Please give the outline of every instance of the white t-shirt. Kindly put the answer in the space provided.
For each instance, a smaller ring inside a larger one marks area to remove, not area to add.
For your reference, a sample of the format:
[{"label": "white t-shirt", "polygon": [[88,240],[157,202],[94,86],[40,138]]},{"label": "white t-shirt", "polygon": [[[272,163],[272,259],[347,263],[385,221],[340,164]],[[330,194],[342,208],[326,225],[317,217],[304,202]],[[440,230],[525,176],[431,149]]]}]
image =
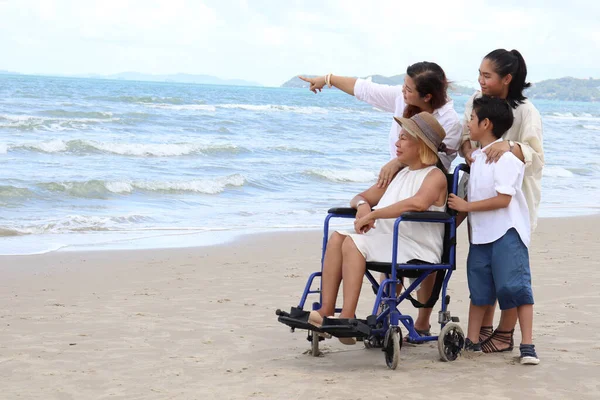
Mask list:
[{"label": "white t-shirt", "polygon": [[[401,117],[406,106],[402,92],[402,86],[393,86],[373,83],[369,80],[361,79],[357,79],[354,88],[354,94],[357,99],[368,103],[381,110],[391,112],[397,117]],[[462,126],[458,115],[453,107],[453,102],[451,99],[443,106],[435,110],[432,115],[436,118],[447,134],[443,141],[449,149],[458,150],[461,140]],[[395,144],[399,136],[401,129],[398,123],[392,120],[389,136],[389,147],[390,157],[393,159],[397,157]],[[457,154],[448,155],[444,153],[439,153],[440,158],[447,171]]]},{"label": "white t-shirt", "polygon": [[[472,153],[473,160],[468,185],[468,198],[470,202],[483,200],[495,197],[498,193],[513,196],[508,207],[490,211],[469,212],[469,218],[471,229],[471,240],[473,244],[484,244],[493,242],[499,239],[511,228],[515,228],[524,244],[529,247],[531,236],[531,227],[528,207],[522,188],[525,166],[515,155],[509,152],[504,153],[496,163],[486,163],[487,157],[481,148]],[[499,139],[495,143],[503,140]]]}]

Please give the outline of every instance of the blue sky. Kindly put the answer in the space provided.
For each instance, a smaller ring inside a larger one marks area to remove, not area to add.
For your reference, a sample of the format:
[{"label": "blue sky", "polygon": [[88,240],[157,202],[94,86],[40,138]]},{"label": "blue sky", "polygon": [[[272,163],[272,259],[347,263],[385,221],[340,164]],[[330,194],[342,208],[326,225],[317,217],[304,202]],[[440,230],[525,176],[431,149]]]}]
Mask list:
[{"label": "blue sky", "polygon": [[239,78],[276,86],[298,73],[353,75],[364,76],[377,73],[387,75],[402,73],[410,63],[426,60],[438,62],[446,71],[449,78],[459,83],[475,83],[481,58],[495,48],[519,49],[527,59],[531,81],[567,76],[600,78],[600,2],[593,0],[549,1],[486,1],[438,0],[409,2],[394,0],[370,1],[338,0],[319,1],[215,0],[0,0],[0,69],[29,73],[70,74],[107,74],[129,71],[159,74],[178,73],[205,74],[228,78]]}]

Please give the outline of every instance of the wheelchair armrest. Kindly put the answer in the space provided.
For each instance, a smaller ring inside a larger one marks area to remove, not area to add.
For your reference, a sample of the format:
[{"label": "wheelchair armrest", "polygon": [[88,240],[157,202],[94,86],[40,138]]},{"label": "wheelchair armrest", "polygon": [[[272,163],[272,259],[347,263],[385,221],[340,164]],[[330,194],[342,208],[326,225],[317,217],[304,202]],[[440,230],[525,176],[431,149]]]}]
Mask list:
[{"label": "wheelchair armrest", "polygon": [[330,208],[328,211],[329,214],[341,215],[348,216],[355,216],[357,211],[356,209],[348,207],[333,207],[335,208]]},{"label": "wheelchair armrest", "polygon": [[429,221],[444,222],[453,217],[446,212],[432,211],[426,211],[424,212],[406,212],[401,215],[403,221]]}]

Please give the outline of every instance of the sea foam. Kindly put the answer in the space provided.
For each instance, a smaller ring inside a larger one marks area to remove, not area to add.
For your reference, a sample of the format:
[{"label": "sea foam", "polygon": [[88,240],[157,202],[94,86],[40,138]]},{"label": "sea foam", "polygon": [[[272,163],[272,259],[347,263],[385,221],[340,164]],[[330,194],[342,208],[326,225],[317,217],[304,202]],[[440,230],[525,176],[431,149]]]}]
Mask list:
[{"label": "sea foam", "polygon": [[312,169],[305,172],[308,175],[326,179],[335,182],[371,182],[377,179],[377,174],[372,171],[357,169]]},{"label": "sea foam", "polygon": [[137,181],[133,180],[111,181],[98,180],[80,181],[46,182],[37,183],[38,187],[50,193],[63,193],[73,197],[88,198],[105,198],[113,194],[129,194],[135,191],[172,193],[183,192],[187,192],[212,195],[220,193],[224,191],[229,187],[241,187],[246,183],[246,179],[240,174],[234,174],[232,175],[214,178],[187,180],[177,180],[161,181],[143,180]]},{"label": "sea foam", "polygon": [[55,139],[50,141],[32,142],[8,145],[7,150],[25,150],[46,153],[68,152],[85,154],[101,152],[127,156],[150,157],[162,157],[181,156],[195,154],[230,153],[235,154],[246,150],[234,144],[224,143],[158,143],[142,144],[134,143],[102,142],[87,140],[76,139],[68,140]]}]

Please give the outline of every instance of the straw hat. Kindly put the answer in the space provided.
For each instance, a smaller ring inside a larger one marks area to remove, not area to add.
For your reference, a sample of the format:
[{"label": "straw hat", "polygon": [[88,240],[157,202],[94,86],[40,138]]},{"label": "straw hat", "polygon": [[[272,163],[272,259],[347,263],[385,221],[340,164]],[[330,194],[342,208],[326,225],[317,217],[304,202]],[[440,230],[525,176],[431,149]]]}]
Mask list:
[{"label": "straw hat", "polygon": [[446,135],[445,130],[433,115],[427,112],[422,112],[415,115],[409,119],[394,117],[394,120],[412,136],[422,140],[434,153],[442,152],[447,154],[455,152],[457,150],[448,149],[443,141]]}]

